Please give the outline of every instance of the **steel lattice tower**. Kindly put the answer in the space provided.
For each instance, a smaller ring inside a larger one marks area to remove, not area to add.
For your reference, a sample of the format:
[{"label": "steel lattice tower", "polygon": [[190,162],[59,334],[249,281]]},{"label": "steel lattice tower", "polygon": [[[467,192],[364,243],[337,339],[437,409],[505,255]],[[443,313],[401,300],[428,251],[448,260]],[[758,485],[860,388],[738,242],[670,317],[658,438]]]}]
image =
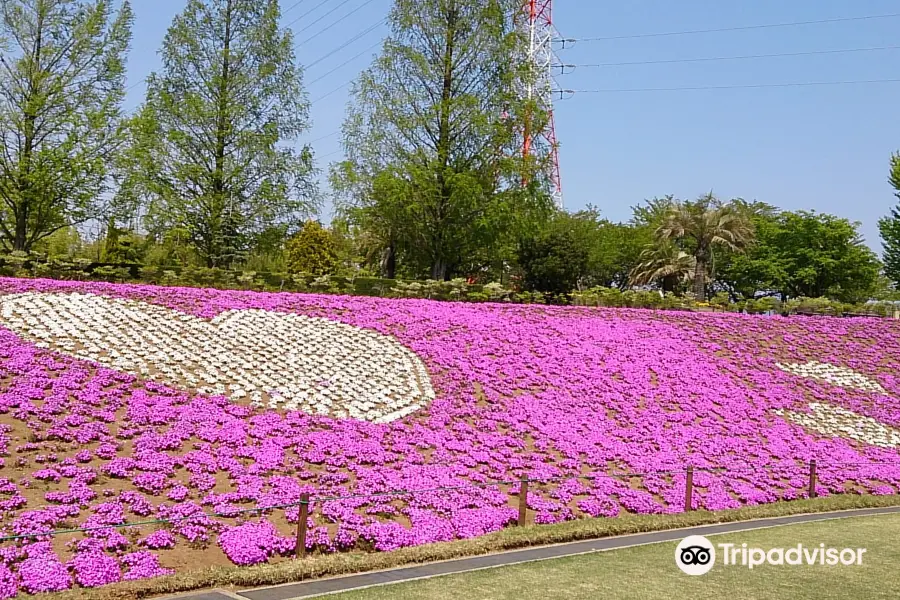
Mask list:
[{"label": "steel lattice tower", "polygon": [[546,156],[550,162],[552,193],[557,205],[562,207],[562,193],[557,139],[555,129],[553,106],[554,85],[553,70],[556,60],[553,45],[557,35],[552,18],[552,0],[523,0],[522,9],[516,20],[518,26],[526,41],[526,63],[530,68],[530,75],[524,83],[521,92],[523,97],[535,103],[539,109],[545,113],[547,118],[546,124],[536,127],[531,115],[526,113],[523,133],[522,154],[525,159],[533,155]]}]

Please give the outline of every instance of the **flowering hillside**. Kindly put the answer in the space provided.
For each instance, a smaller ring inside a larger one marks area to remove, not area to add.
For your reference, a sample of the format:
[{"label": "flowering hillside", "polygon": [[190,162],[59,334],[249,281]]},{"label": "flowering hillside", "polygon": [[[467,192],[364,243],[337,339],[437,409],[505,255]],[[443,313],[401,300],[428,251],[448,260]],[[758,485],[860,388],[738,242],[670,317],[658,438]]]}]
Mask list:
[{"label": "flowering hillside", "polygon": [[[805,495],[807,461],[819,461],[819,493],[895,493],[900,480],[900,380],[896,376],[900,326],[888,320],[791,319],[686,313],[490,305],[0,279],[0,528],[5,536],[160,519],[173,522],[0,543],[0,598],[164,574],[177,565],[250,564],[278,560],[291,552],[298,508],[270,511],[262,518],[247,509],[297,503],[303,493],[342,499],[313,501],[308,549],[327,552],[355,548],[388,549],[483,534],[516,521],[515,498],[507,485],[458,489],[468,483],[530,478],[529,506],[537,523],[632,512],[673,512],[682,510],[685,465],[721,470],[695,472],[694,506],[717,510]],[[440,487],[458,488],[391,498],[375,493]]]}]

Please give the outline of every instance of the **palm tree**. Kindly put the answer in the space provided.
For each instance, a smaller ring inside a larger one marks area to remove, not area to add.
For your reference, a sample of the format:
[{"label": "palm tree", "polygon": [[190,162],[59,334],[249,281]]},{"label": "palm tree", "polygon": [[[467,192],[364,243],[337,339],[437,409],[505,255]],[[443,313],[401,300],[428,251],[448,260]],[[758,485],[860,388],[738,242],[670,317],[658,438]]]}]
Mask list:
[{"label": "palm tree", "polygon": [[735,202],[726,204],[715,198],[711,192],[693,202],[678,202],[672,207],[655,233],[657,240],[661,243],[674,243],[683,249],[688,249],[695,260],[693,278],[693,293],[698,300],[706,300],[706,284],[710,265],[715,247],[722,247],[738,252],[742,251],[752,242],[754,235],[752,223],[747,211],[742,209],[742,205]]},{"label": "palm tree", "polygon": [[660,279],[663,292],[674,292],[678,283],[684,283],[690,280],[695,270],[695,258],[671,243],[660,243],[646,249],[640,255],[640,262],[632,271],[629,277],[630,284],[636,286],[645,285]]}]

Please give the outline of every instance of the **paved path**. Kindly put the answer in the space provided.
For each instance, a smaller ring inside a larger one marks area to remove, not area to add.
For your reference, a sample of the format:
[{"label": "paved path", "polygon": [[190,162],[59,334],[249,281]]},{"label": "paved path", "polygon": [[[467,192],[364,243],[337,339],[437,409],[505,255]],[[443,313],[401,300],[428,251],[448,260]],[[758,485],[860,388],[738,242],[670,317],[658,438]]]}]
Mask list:
[{"label": "paved path", "polygon": [[900,507],[883,507],[761,519],[749,521],[708,525],[672,530],[605,538],[530,548],[474,557],[457,559],[381,571],[294,583],[237,592],[216,591],[177,597],[177,600],[231,600],[237,598],[252,600],[295,600],[350,590],[482,569],[641,545],[680,540],[689,535],[708,535],[743,531],[768,527],[834,519],[840,518],[900,513]]}]

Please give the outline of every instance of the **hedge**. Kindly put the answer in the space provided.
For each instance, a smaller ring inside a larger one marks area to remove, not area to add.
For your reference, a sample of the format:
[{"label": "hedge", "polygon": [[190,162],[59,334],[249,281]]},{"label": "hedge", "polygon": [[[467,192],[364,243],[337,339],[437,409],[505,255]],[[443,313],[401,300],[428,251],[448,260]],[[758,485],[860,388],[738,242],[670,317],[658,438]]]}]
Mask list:
[{"label": "hedge", "polygon": [[593,288],[559,296],[507,289],[498,283],[470,284],[461,278],[448,281],[416,281],[368,277],[316,276],[305,274],[271,273],[186,266],[152,266],[95,262],[87,260],[65,261],[13,253],[0,256],[0,276],[119,282],[147,283],[164,286],[203,287],[265,291],[285,291],[397,298],[422,298],[447,301],[494,302],[533,304],[569,304],[588,307],[617,307],[674,310],[708,311],[713,310],[759,314],[897,317],[898,306],[892,303],[846,304],[823,298],[797,298],[784,302],[772,297],[733,302],[724,294],[719,294],[707,303],[698,303],[689,296],[662,295],[658,291]]}]

